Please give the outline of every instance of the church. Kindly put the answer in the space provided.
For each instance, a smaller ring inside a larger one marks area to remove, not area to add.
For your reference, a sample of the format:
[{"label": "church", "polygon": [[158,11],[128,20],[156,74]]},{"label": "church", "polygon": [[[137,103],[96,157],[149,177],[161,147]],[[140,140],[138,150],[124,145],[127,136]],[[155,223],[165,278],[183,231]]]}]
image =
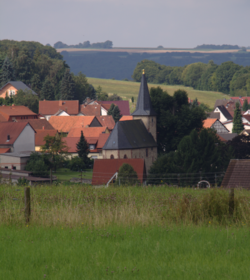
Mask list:
[{"label": "church", "polygon": [[135,111],[132,114],[134,120],[122,121],[117,122],[114,128],[104,146],[102,151],[103,159],[144,159],[146,171],[147,174],[152,164],[157,159],[157,136],[156,113],[152,106],[147,83],[144,71],[143,70],[140,88]]}]

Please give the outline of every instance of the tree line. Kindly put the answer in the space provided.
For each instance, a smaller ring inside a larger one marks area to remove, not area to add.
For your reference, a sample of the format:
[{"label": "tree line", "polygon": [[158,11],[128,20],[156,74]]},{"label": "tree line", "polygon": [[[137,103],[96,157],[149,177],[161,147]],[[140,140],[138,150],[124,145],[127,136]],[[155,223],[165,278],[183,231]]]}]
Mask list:
[{"label": "tree line", "polygon": [[82,43],[80,43],[76,45],[68,45],[60,41],[59,41],[54,44],[54,48],[58,49],[61,48],[88,48],[107,49],[111,49],[113,46],[113,42],[109,40],[102,42],[92,43],[91,45],[90,41],[86,41]]},{"label": "tree line", "polygon": [[231,45],[225,44],[221,45],[207,44],[202,44],[204,45],[199,45],[193,49],[206,49],[221,50],[239,49],[241,48],[237,45]]},{"label": "tree line", "polygon": [[[95,90],[93,86],[87,82],[86,76],[80,72],[77,76],[70,72],[70,68],[63,59],[62,55],[53,48],[49,46],[43,46],[42,44],[35,42],[21,42],[6,40],[0,41],[0,87],[1,87],[10,81],[21,81],[37,93],[37,96],[32,94],[31,90],[27,92],[19,91],[17,95],[13,99],[16,105],[23,105],[27,106],[35,112],[38,112],[38,101],[43,99],[50,100],[57,100],[61,99],[68,100],[79,100],[81,104],[86,97],[95,98]],[[11,98],[5,100],[1,100],[0,102],[10,103],[12,102]],[[27,96],[26,100],[23,96]]]},{"label": "tree line", "polygon": [[212,60],[207,63],[197,62],[181,67],[175,67],[163,65],[149,60],[144,60],[139,62],[134,70],[132,77],[135,81],[140,81],[142,69],[145,69],[145,72],[148,82],[161,84],[182,85],[193,87],[194,89],[210,91],[217,91],[234,96],[246,96],[250,94],[250,66],[242,66],[230,61],[225,62],[220,65],[215,64]]}]

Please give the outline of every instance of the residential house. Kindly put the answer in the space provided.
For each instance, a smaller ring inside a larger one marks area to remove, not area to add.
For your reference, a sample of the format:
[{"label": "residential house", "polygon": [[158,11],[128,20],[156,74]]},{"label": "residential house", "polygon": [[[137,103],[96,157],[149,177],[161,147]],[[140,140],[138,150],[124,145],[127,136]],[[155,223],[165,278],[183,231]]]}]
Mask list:
[{"label": "residential house", "polygon": [[85,138],[98,138],[101,133],[109,133],[109,131],[107,127],[73,127],[69,132],[67,137],[80,137],[81,135],[81,131],[83,131],[83,134]]},{"label": "residential house", "polygon": [[130,115],[129,102],[130,101],[124,100],[120,100],[118,101],[99,101],[97,102],[101,104],[101,115],[107,115],[108,111],[109,110],[112,103],[117,106],[118,106],[120,110],[120,114],[123,115]]},{"label": "residential house", "polygon": [[22,82],[20,81],[9,81],[9,82],[5,84],[1,89],[0,87],[0,96],[1,98],[5,98],[7,93],[8,98],[9,97],[13,97],[12,96],[16,95],[18,90],[29,91],[31,91],[32,94],[37,95],[34,91]]},{"label": "residential house", "polygon": [[214,111],[214,113],[220,113],[220,119],[219,119],[221,123],[223,123],[227,122],[234,119],[233,118],[232,116],[226,108],[225,106],[221,105],[222,106],[217,106]]},{"label": "residential house", "polygon": [[12,106],[6,106],[4,105],[0,106],[0,122],[7,122],[5,121],[11,122],[21,120],[25,120],[38,119],[38,115],[30,110],[28,107],[22,106],[18,106],[13,104]]},{"label": "residential house", "polygon": [[133,120],[133,116],[131,115],[128,116],[124,115],[120,118],[119,122],[120,121],[122,121]]},{"label": "residential house", "polygon": [[45,141],[44,138],[49,135],[50,136],[51,136],[55,137],[57,133],[57,130],[48,130],[44,129],[40,130],[38,129],[36,130],[35,139],[35,151],[40,151],[42,146],[45,145]]},{"label": "residential house", "polygon": [[102,127],[102,125],[98,119],[94,116],[51,116],[49,120],[50,125],[59,132],[63,133],[68,134],[71,129],[77,127],[85,128],[88,127]]},{"label": "residential house", "polygon": [[44,100],[43,101],[39,101],[39,114],[43,115],[47,120],[49,120],[51,116],[55,115],[56,116],[77,116],[79,113],[79,100],[58,100],[54,101]]},{"label": "residential house", "polygon": [[101,114],[101,105],[97,103],[92,103],[94,104],[84,104],[80,105],[80,110],[79,115],[90,116],[100,116]]},{"label": "residential house", "polygon": [[30,126],[28,122],[1,122],[0,125],[0,148],[3,149],[7,149],[11,152],[17,153],[25,151],[35,151],[35,133],[34,129]]},{"label": "residential house", "polygon": [[19,152],[15,152],[0,154],[0,168],[8,169],[13,170],[25,170],[25,167],[29,159],[32,152],[35,152],[33,151],[23,151]]},{"label": "residential house", "polygon": [[[86,140],[89,146],[89,152],[88,157],[92,159],[98,159],[102,158],[102,149],[109,136],[109,134],[107,133],[102,133],[97,137],[85,137]],[[77,147],[76,146],[80,139],[80,137],[64,137],[63,140],[64,142],[67,146],[69,148],[68,153],[69,154],[71,158],[77,156],[78,156],[77,149]]]},{"label": "residential house", "polygon": [[214,118],[215,119],[209,118],[203,121],[203,127],[206,128],[210,128],[214,129],[217,133],[229,133],[229,131],[218,119]]},{"label": "residential house", "polygon": [[120,167],[125,163],[131,165],[136,172],[138,177],[138,180],[142,183],[145,181],[146,177],[146,172],[144,159],[140,158],[135,158],[137,159],[105,159],[95,160],[94,163],[92,181],[92,185],[106,185],[114,176],[119,170]]},{"label": "residential house", "polygon": [[30,125],[35,131],[40,130],[54,130],[54,127],[45,119],[30,119],[26,120],[15,120],[18,122],[28,122]]},{"label": "residential house", "polygon": [[242,160],[236,159],[232,159],[229,164],[228,168],[227,169],[221,185],[224,188],[229,188],[227,189],[235,188],[239,188],[250,189],[250,171],[249,173],[250,167],[250,160],[248,159],[240,159]]},{"label": "residential house", "polygon": [[108,116],[97,116],[98,121],[100,122],[103,127],[106,127],[110,130],[108,131],[112,131],[115,125],[115,122],[112,116],[110,115],[106,115]]}]

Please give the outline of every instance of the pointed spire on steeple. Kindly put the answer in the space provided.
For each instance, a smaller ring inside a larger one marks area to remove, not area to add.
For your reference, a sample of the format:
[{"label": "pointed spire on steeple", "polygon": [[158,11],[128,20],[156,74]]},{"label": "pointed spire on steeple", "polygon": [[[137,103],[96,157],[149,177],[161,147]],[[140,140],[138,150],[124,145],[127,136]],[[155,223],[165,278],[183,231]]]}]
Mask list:
[{"label": "pointed spire on steeple", "polygon": [[141,82],[138,98],[137,102],[136,109],[132,114],[134,116],[155,116],[157,115],[152,106],[150,97],[144,69],[143,68]]}]

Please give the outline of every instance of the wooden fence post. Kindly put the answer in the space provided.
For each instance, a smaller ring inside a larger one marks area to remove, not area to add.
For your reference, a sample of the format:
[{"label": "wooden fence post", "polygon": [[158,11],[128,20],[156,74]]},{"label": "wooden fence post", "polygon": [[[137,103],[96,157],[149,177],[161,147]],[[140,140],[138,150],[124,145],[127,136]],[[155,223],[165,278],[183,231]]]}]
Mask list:
[{"label": "wooden fence post", "polygon": [[232,217],[233,216],[234,210],[234,205],[235,207],[234,202],[234,189],[233,187],[230,191],[229,198],[229,213]]},{"label": "wooden fence post", "polygon": [[50,184],[52,184],[52,167],[50,170]]},{"label": "wooden fence post", "polygon": [[29,223],[30,219],[31,210],[30,199],[30,187],[26,187],[25,190],[25,215],[26,223]]}]

